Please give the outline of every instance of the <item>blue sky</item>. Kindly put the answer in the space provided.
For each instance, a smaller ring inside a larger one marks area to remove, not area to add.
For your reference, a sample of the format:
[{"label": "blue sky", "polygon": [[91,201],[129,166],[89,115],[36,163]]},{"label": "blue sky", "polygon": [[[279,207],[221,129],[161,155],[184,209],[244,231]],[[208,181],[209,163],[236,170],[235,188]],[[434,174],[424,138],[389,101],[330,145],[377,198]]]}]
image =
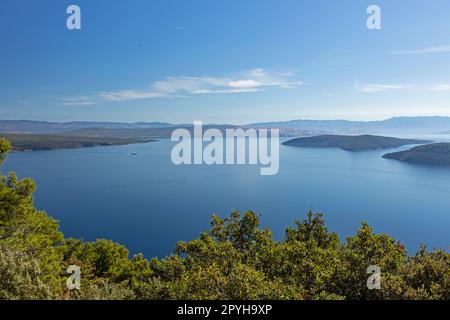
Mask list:
[{"label": "blue sky", "polygon": [[[60,121],[83,120],[110,121],[163,121],[185,123],[201,120],[207,123],[244,123],[262,121],[299,119],[379,119],[403,115],[450,115],[450,2],[446,0],[371,0],[316,1],[284,0],[132,0],[128,1],[112,0],[42,0],[38,1],[3,0],[0,7],[0,118]],[[66,27],[66,9],[71,3],[81,7],[82,30],[69,31]],[[382,29],[370,31],[366,26],[366,8],[373,3],[382,9]]]}]

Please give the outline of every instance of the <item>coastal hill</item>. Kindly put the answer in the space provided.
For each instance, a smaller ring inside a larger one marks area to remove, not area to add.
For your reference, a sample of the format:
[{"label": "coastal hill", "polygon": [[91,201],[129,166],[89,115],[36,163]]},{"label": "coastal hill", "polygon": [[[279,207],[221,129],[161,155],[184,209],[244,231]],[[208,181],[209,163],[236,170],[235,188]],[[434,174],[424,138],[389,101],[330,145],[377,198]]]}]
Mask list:
[{"label": "coastal hill", "polygon": [[450,143],[434,143],[432,144],[424,145],[415,147],[409,150],[398,152],[392,153],[388,153],[382,157],[389,159],[393,159],[405,162],[412,163],[429,165],[446,166],[450,166]]},{"label": "coastal hill", "polygon": [[0,134],[0,138],[5,138],[11,142],[14,151],[33,151],[76,148],[100,146],[122,145],[138,143],[150,142],[154,140],[148,139],[122,138],[106,137],[91,137],[71,136],[51,134]]},{"label": "coastal hill", "polygon": [[394,148],[406,145],[429,143],[431,141],[408,139],[402,139],[390,137],[367,135],[354,136],[340,135],[322,135],[320,136],[296,138],[283,143],[283,145],[289,146],[302,147],[327,148],[339,148],[348,151],[359,151],[381,149]]}]

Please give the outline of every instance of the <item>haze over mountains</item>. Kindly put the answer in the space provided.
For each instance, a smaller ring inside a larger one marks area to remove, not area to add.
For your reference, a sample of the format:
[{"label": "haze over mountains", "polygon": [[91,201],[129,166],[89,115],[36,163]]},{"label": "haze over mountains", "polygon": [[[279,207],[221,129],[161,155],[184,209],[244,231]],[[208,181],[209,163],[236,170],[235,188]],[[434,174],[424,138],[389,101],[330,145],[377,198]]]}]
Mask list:
[{"label": "haze over mountains", "polygon": [[[169,138],[175,128],[185,128],[191,131],[193,128],[193,124],[175,124],[156,122],[123,123],[113,122],[68,122],[64,123],[40,121],[18,120],[0,120],[0,133],[29,134],[62,134],[72,136],[130,138],[137,139],[160,138]],[[296,128],[280,127],[280,135],[285,137],[308,136],[326,133],[326,131],[318,130],[307,130]],[[206,130],[209,128],[224,130],[228,128],[248,128],[254,126],[242,125],[214,124],[206,124],[202,127]]]},{"label": "haze over mountains", "polygon": [[[295,120],[280,122],[264,122],[238,126],[232,125],[208,125],[212,127],[275,128],[279,128],[283,136],[306,136],[324,134],[369,134],[392,133],[414,134],[425,133],[429,134],[436,133],[450,133],[450,117],[397,117],[385,120],[377,121],[320,120]],[[168,136],[174,127],[188,127],[192,124],[175,124],[160,122],[141,122],[133,123],[84,121],[62,122],[33,121],[25,120],[0,120],[0,133],[22,133],[37,134],[68,133],[85,136],[89,134],[113,136],[116,132],[128,136],[133,132],[141,136]]]},{"label": "haze over mountains", "polygon": [[450,117],[444,117],[436,116],[434,117],[396,117],[385,120],[373,121],[359,121],[337,120],[295,120],[283,122],[276,122],[256,123],[250,126],[284,127],[295,128],[300,128],[308,130],[325,130],[331,133],[354,134],[387,133],[431,133],[446,132],[450,133]]},{"label": "haze over mountains", "polygon": [[118,122],[102,122],[84,121],[62,122],[35,121],[29,120],[0,120],[0,132],[5,133],[27,133],[31,134],[54,133],[60,133],[74,131],[82,129],[91,128],[118,129],[133,129],[154,128],[168,127],[173,126],[169,123],[153,122],[122,123]]}]

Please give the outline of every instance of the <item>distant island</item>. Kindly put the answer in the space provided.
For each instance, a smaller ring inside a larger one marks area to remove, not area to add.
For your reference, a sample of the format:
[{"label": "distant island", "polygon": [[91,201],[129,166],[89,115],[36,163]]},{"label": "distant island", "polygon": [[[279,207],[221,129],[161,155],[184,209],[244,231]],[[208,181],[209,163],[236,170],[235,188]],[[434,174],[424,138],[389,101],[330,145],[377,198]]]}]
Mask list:
[{"label": "distant island", "polygon": [[393,159],[405,162],[412,163],[428,165],[445,166],[450,166],[450,143],[434,143],[426,145],[415,147],[409,150],[405,151],[398,152],[385,154],[383,157],[389,159]]},{"label": "distant island", "polygon": [[339,148],[348,151],[360,151],[381,149],[394,148],[406,145],[419,144],[424,144],[432,141],[409,139],[404,139],[389,137],[369,135],[350,136],[346,135],[321,135],[319,136],[296,138],[283,143],[283,145],[289,146],[302,147],[327,148]]},{"label": "distant island", "polygon": [[53,134],[0,134],[0,138],[4,138],[10,141],[14,151],[36,151],[45,150],[62,149],[77,148],[101,146],[121,145],[150,142],[156,140],[148,139],[122,138],[106,137],[94,137],[72,136]]}]

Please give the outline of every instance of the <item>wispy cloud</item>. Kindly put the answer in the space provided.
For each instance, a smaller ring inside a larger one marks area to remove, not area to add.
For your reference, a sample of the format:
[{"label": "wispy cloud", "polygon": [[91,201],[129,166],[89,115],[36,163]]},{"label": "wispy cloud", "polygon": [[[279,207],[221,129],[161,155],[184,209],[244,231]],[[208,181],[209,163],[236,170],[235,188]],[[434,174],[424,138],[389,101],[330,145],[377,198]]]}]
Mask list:
[{"label": "wispy cloud", "polygon": [[82,106],[91,105],[96,103],[95,99],[92,98],[94,97],[88,96],[74,96],[72,97],[66,97],[59,100],[58,103],[59,104],[67,106]]},{"label": "wispy cloud", "polygon": [[415,88],[415,86],[411,84],[364,84],[362,85],[358,83],[355,85],[355,89],[362,92],[369,93],[379,92],[392,91],[406,90],[410,90]]},{"label": "wispy cloud", "polygon": [[98,97],[104,100],[113,101],[139,100],[144,99],[156,98],[165,96],[164,94],[156,92],[150,92],[130,90],[121,90],[123,91],[107,92],[102,92],[98,94]]},{"label": "wispy cloud", "polygon": [[450,84],[437,84],[424,86],[420,86],[412,84],[361,84],[357,81],[354,86],[354,90],[355,89],[361,92],[368,93],[386,92],[393,91],[424,91],[445,92],[450,91]]},{"label": "wispy cloud", "polygon": [[406,55],[423,54],[442,53],[450,53],[450,45],[445,45],[447,46],[437,46],[419,49],[411,50],[396,51],[392,51],[391,54],[398,55]]},{"label": "wispy cloud", "polygon": [[262,91],[271,88],[291,89],[297,87],[303,83],[301,81],[293,79],[295,75],[293,72],[271,72],[258,68],[223,77],[201,76],[184,76],[168,77],[162,80],[152,83],[148,90],[136,90],[130,89],[106,92],[100,92],[92,96],[82,96],[65,98],[61,103],[67,105],[85,105],[92,104],[104,101],[126,101],[168,97],[174,97],[213,94],[232,94]]},{"label": "wispy cloud", "polygon": [[446,91],[450,91],[450,84],[437,84],[439,85],[434,85],[429,87],[428,90],[433,91],[438,91],[442,92]]}]

